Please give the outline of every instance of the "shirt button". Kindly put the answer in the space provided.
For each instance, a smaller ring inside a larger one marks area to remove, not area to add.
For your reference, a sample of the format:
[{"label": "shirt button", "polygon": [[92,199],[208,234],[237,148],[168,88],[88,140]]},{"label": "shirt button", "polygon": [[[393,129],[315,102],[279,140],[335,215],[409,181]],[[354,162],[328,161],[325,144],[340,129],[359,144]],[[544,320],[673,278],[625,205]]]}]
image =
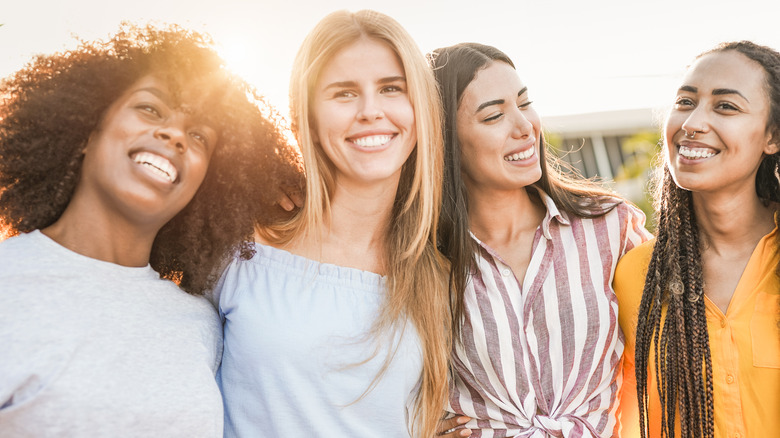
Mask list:
[{"label": "shirt button", "polygon": [[742,438],[742,434],[738,432],[734,434],[734,438]]},{"label": "shirt button", "polygon": [[[730,373],[726,378],[727,383],[731,384],[734,383],[734,378]],[[734,436],[738,436],[740,434],[738,434]]]},{"label": "shirt button", "polygon": [[511,271],[508,269],[503,269],[502,274],[505,277],[507,277],[511,275]]},{"label": "shirt button", "polygon": [[727,321],[724,319],[725,320],[721,320],[720,324],[722,328],[725,328],[727,325]]}]

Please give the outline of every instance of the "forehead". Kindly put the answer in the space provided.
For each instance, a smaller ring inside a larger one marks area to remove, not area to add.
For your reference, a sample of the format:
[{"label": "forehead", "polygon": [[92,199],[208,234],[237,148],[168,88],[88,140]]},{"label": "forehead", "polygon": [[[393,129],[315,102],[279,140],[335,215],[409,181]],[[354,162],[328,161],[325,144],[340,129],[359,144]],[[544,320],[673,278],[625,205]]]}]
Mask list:
[{"label": "forehead", "polygon": [[461,106],[467,107],[476,106],[486,101],[496,99],[509,99],[513,102],[519,92],[524,86],[517,73],[510,65],[500,61],[492,61],[488,66],[478,71],[472,81],[466,88],[461,99]]},{"label": "forehead", "polygon": [[213,75],[187,79],[168,77],[161,75],[149,74],[142,77],[128,88],[117,101],[126,100],[135,96],[143,96],[145,92],[154,95],[172,109],[187,114],[194,122],[202,124],[217,125],[216,120],[220,118],[226,109],[226,105],[236,96],[235,92],[224,79]]},{"label": "forehead", "polygon": [[338,50],[325,65],[320,76],[320,83],[332,80],[347,80],[367,75],[381,77],[392,76],[404,76],[404,70],[400,59],[397,54],[388,43],[369,37],[362,37],[354,42]]},{"label": "forehead", "polygon": [[730,50],[723,52],[717,52],[704,55],[695,61],[684,76],[682,84],[697,87],[700,92],[708,92],[713,89],[724,88],[737,90],[752,101],[751,96],[755,98],[766,94],[766,74],[762,66],[741,53]]}]

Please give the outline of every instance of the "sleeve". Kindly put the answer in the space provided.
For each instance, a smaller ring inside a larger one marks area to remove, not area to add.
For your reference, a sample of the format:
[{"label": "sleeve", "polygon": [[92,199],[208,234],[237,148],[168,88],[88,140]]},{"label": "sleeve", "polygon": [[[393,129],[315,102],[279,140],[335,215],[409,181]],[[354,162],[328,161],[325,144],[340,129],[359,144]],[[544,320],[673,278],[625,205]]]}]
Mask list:
[{"label": "sleeve", "polygon": [[226,316],[235,305],[236,297],[241,283],[238,278],[241,276],[241,261],[237,259],[232,259],[224,268],[221,276],[215,285],[209,296],[210,301],[216,306],[222,323],[225,323]]},{"label": "sleeve", "polygon": [[638,437],[640,433],[639,430],[638,405],[636,386],[634,351],[632,346],[631,352],[626,348],[623,358],[622,373],[623,373],[622,386],[619,392],[617,416],[618,425],[617,436],[622,437]]},{"label": "sleeve", "polygon": [[617,436],[631,438],[640,436],[639,425],[638,400],[636,385],[635,366],[635,349],[637,316],[643,290],[645,276],[654,241],[650,241],[633,250],[620,259],[617,266],[613,286],[618,300],[619,322],[620,327],[625,337],[625,347],[622,359],[622,385],[618,392],[617,427]]},{"label": "sleeve", "polygon": [[626,202],[617,206],[618,212],[620,219],[621,226],[626,228],[622,229],[621,237],[622,239],[619,257],[621,257],[634,248],[651,239],[654,236],[645,228],[646,218],[645,214],[638,207]]}]

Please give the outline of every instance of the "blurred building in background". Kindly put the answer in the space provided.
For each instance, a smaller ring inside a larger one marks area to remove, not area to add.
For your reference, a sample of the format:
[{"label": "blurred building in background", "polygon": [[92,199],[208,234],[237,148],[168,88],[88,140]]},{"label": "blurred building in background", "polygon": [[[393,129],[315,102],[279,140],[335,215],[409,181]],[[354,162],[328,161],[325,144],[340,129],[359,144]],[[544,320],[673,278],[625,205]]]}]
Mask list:
[{"label": "blurred building in background", "polygon": [[648,217],[648,228],[652,230],[654,226],[652,222],[652,200],[648,185],[660,146],[662,116],[652,109],[627,110],[543,117],[546,139],[555,152],[585,177],[602,179],[615,190],[631,200],[644,211]]}]

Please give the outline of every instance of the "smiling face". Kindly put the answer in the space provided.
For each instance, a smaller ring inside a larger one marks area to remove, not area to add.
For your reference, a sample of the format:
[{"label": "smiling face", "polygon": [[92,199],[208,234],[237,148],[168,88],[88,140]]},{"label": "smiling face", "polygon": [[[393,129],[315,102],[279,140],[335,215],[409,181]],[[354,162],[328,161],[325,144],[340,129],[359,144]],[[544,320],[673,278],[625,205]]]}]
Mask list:
[{"label": "smiling face", "polygon": [[520,80],[515,70],[508,64],[494,60],[485,68],[479,71],[474,79],[464,90],[457,113],[457,133],[461,148],[461,166],[465,184],[470,192],[477,190],[516,190],[538,181],[542,174],[539,157],[541,122],[529,99],[527,89]]},{"label": "smiling face", "polygon": [[160,228],[189,203],[205,177],[210,158],[217,141],[216,130],[202,124],[192,116],[179,110],[163,82],[152,76],[146,76],[135,83],[108,108],[98,127],[91,135],[86,148],[80,180],[73,197],[87,200],[95,211],[104,210],[110,215],[117,214],[126,221]]},{"label": "smiling face", "polygon": [[778,149],[767,128],[770,104],[766,89],[766,74],[760,65],[735,50],[708,54],[698,59],[687,72],[678,91],[674,106],[667,119],[665,129],[666,151],[671,173],[678,186],[696,192],[712,193],[724,190],[755,194],[755,181],[757,170],[764,154],[776,153]]},{"label": "smiling face", "polygon": [[323,69],[313,92],[313,104],[315,143],[319,144],[333,165],[337,184],[390,184],[397,187],[401,169],[416,144],[415,113],[409,98],[404,69],[397,55],[387,44],[368,38],[363,38],[337,52]]}]

